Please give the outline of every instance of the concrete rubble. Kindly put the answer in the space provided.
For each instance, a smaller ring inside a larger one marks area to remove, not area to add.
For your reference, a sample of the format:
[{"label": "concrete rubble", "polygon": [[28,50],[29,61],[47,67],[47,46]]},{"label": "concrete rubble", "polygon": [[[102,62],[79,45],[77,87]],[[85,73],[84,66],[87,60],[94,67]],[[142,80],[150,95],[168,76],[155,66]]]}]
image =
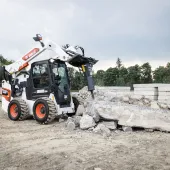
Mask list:
[{"label": "concrete rubble", "polygon": [[76,128],[76,125],[73,118],[69,117],[68,118],[66,123],[66,127],[67,129],[72,131],[73,130]]},{"label": "concrete rubble", "polygon": [[104,124],[100,123],[101,124],[98,124],[96,128],[94,128],[93,132],[98,134],[102,134],[104,136],[109,137],[111,134],[111,130],[110,132],[109,128],[107,128]]},{"label": "concrete rubble", "polygon": [[79,105],[77,109],[76,115],[78,116],[82,116],[85,111],[84,105]]},{"label": "concrete rubble", "polygon": [[108,129],[113,130],[117,129],[117,122],[115,121],[102,121],[102,124],[106,126]]},{"label": "concrete rubble", "polygon": [[132,127],[124,126],[122,126],[123,131],[126,132],[132,132],[133,131]]},{"label": "concrete rubble", "polygon": [[[111,131],[115,131],[119,125],[124,132],[132,132],[134,127],[138,127],[152,130],[152,129],[170,132],[170,101],[156,101],[149,97],[148,96],[153,94],[157,96],[157,91],[147,93],[147,91],[156,90],[152,87],[146,88],[145,86],[145,91],[148,95],[146,96],[141,93],[142,88],[141,84],[135,92],[137,93],[131,92],[129,88],[124,88],[122,92],[120,86],[118,91],[109,89],[109,90],[104,89],[97,86],[95,92],[94,90],[95,100],[92,100],[90,94],[87,90],[87,87],[85,87],[79,91],[80,92],[74,95],[78,100],[80,104],[77,111],[76,115],[79,115],[79,124],[76,124],[74,119],[74,122],[77,128],[79,125],[81,129],[86,130],[88,129],[93,131],[95,133],[104,134],[109,137]],[[163,91],[167,89],[162,88]]]},{"label": "concrete rubble", "polygon": [[94,120],[91,116],[87,115],[83,115],[80,121],[80,128],[84,130],[95,126],[96,124]]}]

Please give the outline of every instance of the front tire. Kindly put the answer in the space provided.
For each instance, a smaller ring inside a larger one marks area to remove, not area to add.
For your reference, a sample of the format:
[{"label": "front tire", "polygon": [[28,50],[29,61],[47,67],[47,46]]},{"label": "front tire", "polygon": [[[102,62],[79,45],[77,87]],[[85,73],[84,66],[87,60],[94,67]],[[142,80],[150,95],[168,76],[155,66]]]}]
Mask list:
[{"label": "front tire", "polygon": [[51,122],[55,119],[57,111],[55,104],[51,99],[44,97],[46,98],[40,98],[35,101],[33,108],[33,115],[35,120],[39,123],[43,124],[47,124]]},{"label": "front tire", "polygon": [[8,115],[9,119],[14,120],[12,121],[22,120],[26,120],[24,119],[28,118],[29,114],[29,111],[27,103],[24,100],[20,99],[15,99],[11,101],[8,106]]}]

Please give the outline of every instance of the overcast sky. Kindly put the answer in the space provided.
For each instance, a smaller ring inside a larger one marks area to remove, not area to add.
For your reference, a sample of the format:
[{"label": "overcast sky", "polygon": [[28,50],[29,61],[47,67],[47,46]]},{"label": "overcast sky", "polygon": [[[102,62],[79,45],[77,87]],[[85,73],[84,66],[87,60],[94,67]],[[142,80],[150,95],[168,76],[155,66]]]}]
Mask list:
[{"label": "overcast sky", "polygon": [[149,61],[153,67],[157,67],[159,65],[165,65],[170,59],[170,0],[0,0],[0,54],[9,59],[18,59],[25,53],[35,45],[32,38],[36,33],[40,33],[43,37],[48,37],[53,40],[58,44],[62,45],[67,43],[69,44],[80,45],[84,47],[87,55],[93,57],[101,61],[96,65],[95,69],[105,69],[115,65],[117,57],[120,57],[126,66],[132,65],[136,63],[140,64]]}]

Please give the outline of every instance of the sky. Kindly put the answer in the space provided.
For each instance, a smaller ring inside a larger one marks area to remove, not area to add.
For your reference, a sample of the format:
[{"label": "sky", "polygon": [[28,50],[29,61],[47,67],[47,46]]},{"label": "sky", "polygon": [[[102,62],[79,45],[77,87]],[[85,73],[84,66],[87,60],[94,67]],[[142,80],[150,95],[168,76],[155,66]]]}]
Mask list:
[{"label": "sky", "polygon": [[0,53],[6,58],[15,60],[21,57],[36,45],[32,38],[36,33],[40,33],[45,38],[50,38],[60,45],[67,44],[79,45],[84,47],[86,56],[98,59],[99,61],[94,68],[96,70],[101,69],[105,70],[110,67],[114,67],[118,56],[126,67],[136,64],[141,64],[149,61],[153,68],[163,65],[170,61],[170,0],[0,0]]}]

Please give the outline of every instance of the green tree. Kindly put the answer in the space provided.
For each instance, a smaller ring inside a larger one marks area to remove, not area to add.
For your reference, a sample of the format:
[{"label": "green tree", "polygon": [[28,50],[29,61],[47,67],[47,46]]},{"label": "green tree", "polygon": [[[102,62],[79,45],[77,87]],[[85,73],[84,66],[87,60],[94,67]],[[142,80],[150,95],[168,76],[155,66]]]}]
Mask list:
[{"label": "green tree", "polygon": [[161,66],[156,69],[155,70],[153,73],[153,78],[155,83],[170,83],[170,63],[167,63],[166,67],[162,66]]},{"label": "green tree", "polygon": [[116,64],[118,69],[120,69],[122,65],[122,62],[120,58],[118,58]]},{"label": "green tree", "polygon": [[150,65],[147,61],[147,63],[144,63],[141,67],[141,83],[152,83],[152,70]]},{"label": "green tree", "polygon": [[122,66],[119,70],[119,74],[116,81],[116,85],[119,86],[125,86],[128,82],[128,70],[124,67]]},{"label": "green tree", "polygon": [[75,90],[79,90],[83,88],[86,84],[84,76],[85,75],[81,72],[77,71],[76,70],[74,79],[73,88],[71,89]]},{"label": "green tree", "polygon": [[6,59],[1,55],[0,56],[0,66],[7,65],[8,65],[14,62],[14,61]]},{"label": "green tree", "polygon": [[94,76],[95,82],[96,85],[100,86],[104,86],[104,81],[105,71],[103,70],[98,70]]},{"label": "green tree", "polygon": [[116,85],[116,81],[118,77],[119,72],[118,68],[110,68],[106,70],[104,78],[104,85],[107,86],[115,86]]},{"label": "green tree", "polygon": [[72,90],[79,90],[85,86],[86,84],[85,80],[84,75],[83,73],[76,70],[72,67],[68,67],[68,73],[70,81],[71,89]]},{"label": "green tree", "polygon": [[129,82],[128,80],[128,85],[132,87],[134,83],[135,84],[139,84],[141,81],[141,71],[140,66],[136,64],[135,66],[132,66],[128,68],[128,78]]},{"label": "green tree", "polygon": [[165,77],[164,82],[166,83],[170,83],[170,62],[168,63],[167,63]]},{"label": "green tree", "polygon": [[164,83],[166,72],[166,68],[162,66],[158,67],[153,73],[153,78],[155,83]]}]

